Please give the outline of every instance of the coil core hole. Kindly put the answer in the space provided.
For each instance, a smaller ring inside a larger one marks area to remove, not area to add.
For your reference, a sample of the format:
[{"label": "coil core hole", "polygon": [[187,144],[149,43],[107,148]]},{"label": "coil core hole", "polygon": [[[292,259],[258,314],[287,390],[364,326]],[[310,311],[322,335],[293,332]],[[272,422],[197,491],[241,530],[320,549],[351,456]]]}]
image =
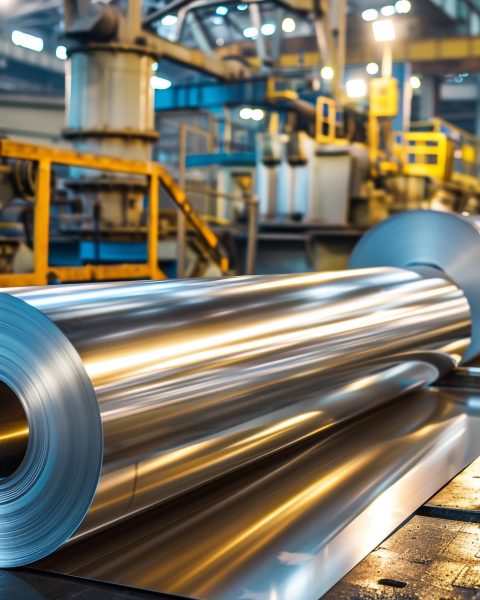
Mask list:
[{"label": "coil core hole", "polygon": [[20,466],[24,458],[27,451],[29,436],[29,426],[26,414],[21,401],[15,392],[5,383],[0,380],[0,478],[5,478],[11,476]]}]

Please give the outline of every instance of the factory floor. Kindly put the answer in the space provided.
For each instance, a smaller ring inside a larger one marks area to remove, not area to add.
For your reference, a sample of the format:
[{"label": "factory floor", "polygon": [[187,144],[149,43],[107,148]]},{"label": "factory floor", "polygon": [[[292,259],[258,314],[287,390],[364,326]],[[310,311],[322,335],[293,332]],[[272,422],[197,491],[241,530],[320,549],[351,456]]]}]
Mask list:
[{"label": "factory floor", "polygon": [[418,510],[416,514],[361,562],[324,596],[325,600],[342,600],[346,599],[367,600],[381,599],[410,600],[441,600],[480,599],[480,459],[477,459],[425,505]]}]

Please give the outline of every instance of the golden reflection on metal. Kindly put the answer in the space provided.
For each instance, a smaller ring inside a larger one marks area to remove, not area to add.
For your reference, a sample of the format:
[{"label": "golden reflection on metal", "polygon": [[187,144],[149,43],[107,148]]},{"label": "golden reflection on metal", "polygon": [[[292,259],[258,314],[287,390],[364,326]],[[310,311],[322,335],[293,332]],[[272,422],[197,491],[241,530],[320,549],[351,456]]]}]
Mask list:
[{"label": "golden reflection on metal", "polygon": [[2,433],[0,436],[0,443],[5,442],[9,442],[15,439],[20,438],[28,438],[29,433],[29,429],[27,425],[27,427],[14,428],[6,433]]}]

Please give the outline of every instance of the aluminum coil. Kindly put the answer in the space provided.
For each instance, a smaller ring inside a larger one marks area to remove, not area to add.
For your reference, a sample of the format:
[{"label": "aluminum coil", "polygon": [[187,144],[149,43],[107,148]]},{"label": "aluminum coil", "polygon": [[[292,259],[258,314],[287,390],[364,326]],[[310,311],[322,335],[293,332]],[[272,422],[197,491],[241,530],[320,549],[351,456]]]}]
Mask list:
[{"label": "aluminum coil", "polygon": [[452,213],[422,210],[417,210],[398,214],[372,228],[360,241],[354,249],[349,265],[352,268],[390,266],[410,269],[420,267],[430,267],[438,270],[458,285],[464,292],[470,305],[472,314],[472,338],[470,347],[464,358],[467,362],[480,353],[480,295],[479,290],[480,280],[479,271],[480,249],[480,216],[462,216]]},{"label": "aluminum coil", "polygon": [[425,386],[458,363],[469,342],[470,310],[462,291],[437,274],[430,278],[401,269],[380,268],[346,272],[287,276],[69,286],[14,290],[0,295],[0,378],[5,390],[0,434],[1,456],[0,504],[0,567],[22,565],[45,557],[65,542],[85,536],[286,447],[327,430],[412,389]]}]

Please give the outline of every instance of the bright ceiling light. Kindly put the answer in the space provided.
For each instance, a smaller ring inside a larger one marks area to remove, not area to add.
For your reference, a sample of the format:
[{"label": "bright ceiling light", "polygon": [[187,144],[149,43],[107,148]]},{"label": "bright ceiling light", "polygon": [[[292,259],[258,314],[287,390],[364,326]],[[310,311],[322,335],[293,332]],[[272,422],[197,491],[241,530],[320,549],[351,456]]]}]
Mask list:
[{"label": "bright ceiling light", "polygon": [[264,116],[264,112],[262,109],[256,108],[258,109],[253,109],[251,112],[251,116],[252,120],[256,121],[260,121],[263,120]]},{"label": "bright ceiling light", "polygon": [[334,71],[332,67],[327,65],[327,66],[322,67],[322,68],[320,72],[321,77],[325,80],[332,80],[334,76]]},{"label": "bright ceiling light", "polygon": [[293,33],[296,29],[296,24],[295,20],[291,17],[287,17],[283,19],[282,24],[282,28],[283,32],[288,33]]},{"label": "bright ceiling light", "polygon": [[42,38],[17,30],[13,30],[11,35],[11,39],[13,44],[33,51],[40,52],[43,50],[44,43]]},{"label": "bright ceiling light", "polygon": [[157,76],[152,76],[151,79],[151,87],[156,90],[164,90],[168,89],[172,86],[172,82],[170,80]]},{"label": "bright ceiling light", "polygon": [[218,16],[214,16],[212,20],[213,24],[218,26],[224,24],[224,20],[222,17]]},{"label": "bright ceiling light", "polygon": [[366,72],[370,75],[374,75],[378,74],[379,70],[379,65],[375,62],[371,62],[366,65]]},{"label": "bright ceiling light", "polygon": [[377,20],[372,23],[373,33],[375,41],[380,42],[389,42],[395,40],[395,30],[393,22],[391,19],[380,19],[382,20]]},{"label": "bright ceiling light", "polygon": [[367,9],[362,12],[362,19],[367,22],[371,21],[375,21],[378,17],[379,15],[377,10],[375,9]]},{"label": "bright ceiling light", "polygon": [[238,4],[237,6],[237,10],[242,11],[244,11],[248,9],[248,4]]},{"label": "bright ceiling light", "polygon": [[396,11],[395,6],[391,5],[386,5],[381,8],[380,11],[383,17],[390,17],[394,15],[395,15]]},{"label": "bright ceiling light", "polygon": [[176,25],[178,20],[177,16],[169,14],[166,14],[161,20],[161,24],[164,26],[172,26]]},{"label": "bright ceiling light", "polygon": [[410,78],[410,84],[413,90],[414,89],[415,90],[420,89],[420,88],[422,84],[421,80],[418,76],[414,75],[413,74]]},{"label": "bright ceiling light", "polygon": [[408,0],[398,0],[395,4],[395,8],[397,12],[401,14],[405,14],[410,12],[412,6],[410,1]]},{"label": "bright ceiling light", "polygon": [[221,16],[225,16],[227,15],[229,11],[227,7],[225,6],[218,6],[215,11],[217,15]]},{"label": "bright ceiling light", "polygon": [[274,34],[276,30],[276,26],[272,23],[266,23],[262,25],[261,30],[262,35],[266,36],[270,36]]},{"label": "bright ceiling light", "polygon": [[240,118],[245,119],[243,120],[248,120],[252,118],[252,109],[247,107],[245,107],[241,109],[239,114]]},{"label": "bright ceiling light", "polygon": [[251,26],[244,29],[243,34],[245,38],[249,39],[253,39],[257,37],[258,35],[258,31],[256,27]]},{"label": "bright ceiling light", "polygon": [[56,57],[60,60],[66,60],[67,58],[67,49],[65,46],[61,45],[60,45],[56,47],[56,53],[55,51]]},{"label": "bright ceiling light", "polygon": [[352,79],[351,80],[347,80],[346,85],[346,93],[349,98],[364,98],[367,94],[367,85],[364,79]]}]

